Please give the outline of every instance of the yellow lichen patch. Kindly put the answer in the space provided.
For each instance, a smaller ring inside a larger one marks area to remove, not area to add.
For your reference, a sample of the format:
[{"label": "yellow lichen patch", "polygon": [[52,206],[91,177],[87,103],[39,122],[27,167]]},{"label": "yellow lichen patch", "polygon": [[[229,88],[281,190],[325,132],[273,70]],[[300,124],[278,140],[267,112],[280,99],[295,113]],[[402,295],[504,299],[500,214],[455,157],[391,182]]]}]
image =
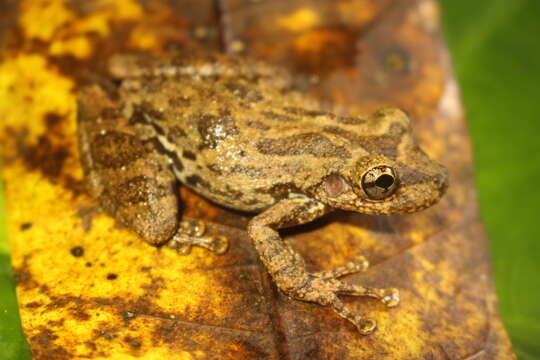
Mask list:
[{"label": "yellow lichen patch", "polygon": [[25,0],[20,3],[21,14],[19,18],[19,22],[27,38],[34,38],[46,41],[51,39],[56,32],[70,22],[74,20],[75,16],[73,12],[67,6],[65,1],[61,0]]},{"label": "yellow lichen patch", "polygon": [[20,25],[28,39],[37,39],[50,42],[49,51],[51,55],[72,55],[78,58],[88,57],[93,52],[93,43],[88,39],[89,34],[97,35],[104,37],[109,35],[111,24],[115,22],[134,20],[142,16],[142,10],[139,4],[132,0],[123,0],[119,1],[107,0],[92,1],[87,4],[78,4],[91,14],[86,16],[77,14],[65,0],[24,0],[21,4],[21,15],[19,19]]},{"label": "yellow lichen patch", "polygon": [[159,2],[155,2],[151,4],[150,11],[147,11],[145,21],[136,23],[130,34],[128,41],[128,46],[135,48],[148,51],[156,51],[162,49],[171,41],[177,41],[185,35],[179,32],[183,24],[179,24],[177,19],[173,18],[171,13],[170,8]]},{"label": "yellow lichen patch", "polygon": [[277,24],[281,27],[286,29],[290,31],[297,32],[305,30],[317,26],[320,20],[319,18],[319,14],[310,8],[300,8],[293,13],[285,16],[279,17],[277,20]]},{"label": "yellow lichen patch", "polygon": [[159,41],[159,35],[153,32],[151,27],[136,27],[132,33],[131,37],[129,41],[129,44],[135,47],[148,50],[154,48]]},{"label": "yellow lichen patch", "polygon": [[[45,132],[44,122],[35,121],[44,117],[49,113],[54,113],[62,116],[69,115],[74,115],[75,103],[71,91],[74,83],[69,79],[59,74],[57,70],[48,65],[46,59],[37,55],[20,55],[15,57],[6,59],[0,66],[0,111],[3,115],[2,122],[3,127],[14,127],[25,124],[33,129],[28,135],[35,137]],[[72,122],[68,132],[73,133],[75,128]]]}]

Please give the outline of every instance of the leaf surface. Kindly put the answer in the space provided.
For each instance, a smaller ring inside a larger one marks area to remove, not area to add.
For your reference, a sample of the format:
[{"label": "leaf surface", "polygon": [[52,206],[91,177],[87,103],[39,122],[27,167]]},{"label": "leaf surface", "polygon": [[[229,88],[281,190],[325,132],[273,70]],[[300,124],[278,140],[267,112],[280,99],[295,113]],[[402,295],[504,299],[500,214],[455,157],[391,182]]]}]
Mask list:
[{"label": "leaf surface", "polygon": [[[276,1],[272,2],[210,1],[149,2],[145,5],[132,1],[39,1],[20,1],[16,25],[4,34],[7,50],[0,64],[0,112],[5,116],[0,128],[10,235],[24,330],[36,359],[90,358],[271,359],[420,359],[513,359],[512,349],[497,313],[483,228],[479,221],[472,178],[470,150],[458,91],[440,35],[439,12],[433,1]],[[452,186],[440,204],[418,214],[382,217],[339,212],[285,234],[313,270],[333,268],[362,253],[373,265],[366,273],[351,276],[346,281],[381,287],[396,287],[401,290],[402,304],[390,310],[370,299],[347,298],[347,305],[370,316],[378,322],[378,330],[368,337],[360,336],[353,326],[323,306],[291,300],[279,293],[262,266],[244,230],[248,217],[218,208],[183,188],[182,195],[187,201],[185,216],[207,220],[212,231],[222,233],[232,239],[229,253],[219,256],[197,248],[188,256],[180,256],[168,249],[155,249],[114,224],[113,219],[96,211],[96,204],[85,194],[75,135],[75,91],[90,69],[97,69],[110,54],[131,49],[159,52],[171,44],[185,52],[216,50],[242,53],[290,68],[311,95],[352,113],[367,114],[384,105],[401,106],[414,117],[416,135],[425,151],[449,168]]]}]

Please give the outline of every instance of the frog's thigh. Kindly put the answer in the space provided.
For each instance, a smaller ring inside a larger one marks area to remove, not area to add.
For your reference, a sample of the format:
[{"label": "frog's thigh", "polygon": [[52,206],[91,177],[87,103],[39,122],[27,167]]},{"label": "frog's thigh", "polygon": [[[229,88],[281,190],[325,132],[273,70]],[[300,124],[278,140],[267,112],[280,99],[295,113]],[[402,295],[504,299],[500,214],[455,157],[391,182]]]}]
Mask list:
[{"label": "frog's thigh", "polygon": [[166,157],[161,154],[154,142],[143,138],[116,109],[118,107],[99,87],[93,86],[83,90],[79,97],[78,129],[82,163],[90,191],[104,209],[120,222],[138,234],[146,241],[153,244],[163,243],[175,234],[178,227],[179,211],[176,178],[168,166]]}]

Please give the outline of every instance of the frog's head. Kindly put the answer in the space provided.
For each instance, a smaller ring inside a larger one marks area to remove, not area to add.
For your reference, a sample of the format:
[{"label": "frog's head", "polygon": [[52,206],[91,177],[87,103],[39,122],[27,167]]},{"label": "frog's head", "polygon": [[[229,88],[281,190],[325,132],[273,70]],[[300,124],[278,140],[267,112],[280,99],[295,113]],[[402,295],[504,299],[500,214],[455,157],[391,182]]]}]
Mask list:
[{"label": "frog's head", "polygon": [[365,136],[363,149],[368,149],[351,162],[352,165],[327,177],[318,191],[319,198],[332,207],[370,214],[394,214],[415,212],[426,208],[436,203],[442,196],[448,186],[448,176],[447,169],[433,160],[416,145],[412,136],[410,120],[405,113],[397,109],[384,109],[370,118],[368,127],[381,135]]}]

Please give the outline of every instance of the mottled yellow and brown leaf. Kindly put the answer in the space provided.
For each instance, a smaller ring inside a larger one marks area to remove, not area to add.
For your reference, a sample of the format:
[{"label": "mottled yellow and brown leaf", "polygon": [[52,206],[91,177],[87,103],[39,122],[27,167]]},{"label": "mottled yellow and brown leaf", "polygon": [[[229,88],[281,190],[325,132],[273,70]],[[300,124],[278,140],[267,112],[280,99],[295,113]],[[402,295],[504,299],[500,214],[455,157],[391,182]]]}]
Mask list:
[{"label": "mottled yellow and brown leaf", "polygon": [[[432,0],[396,1],[365,0],[329,1],[139,1],[20,0],[16,6],[2,5],[1,35],[3,52],[0,64],[0,139],[11,245],[24,330],[36,359],[164,358],[199,359],[514,359],[509,341],[498,316],[483,228],[478,217],[472,174],[470,148],[458,91],[441,38],[437,7]],[[403,216],[379,217],[339,212],[286,235],[313,270],[335,268],[357,254],[364,254],[373,265],[368,272],[350,277],[347,282],[401,288],[402,302],[396,309],[387,309],[377,301],[350,298],[348,306],[371,315],[380,326],[374,334],[362,337],[351,324],[323,306],[290,300],[278,292],[259,261],[245,233],[246,217],[217,207],[183,189],[188,217],[203,218],[211,224],[211,231],[226,234],[231,240],[230,252],[220,256],[198,248],[187,256],[180,256],[170,249],[158,249],[146,244],[99,211],[84,189],[77,151],[75,91],[111,54],[128,50],[161,51],[170,46],[188,52],[215,50],[240,53],[283,65],[302,75],[306,90],[323,101],[354,113],[368,113],[383,105],[400,106],[413,115],[416,134],[425,150],[451,170],[451,188],[440,204],[424,212]]]}]

